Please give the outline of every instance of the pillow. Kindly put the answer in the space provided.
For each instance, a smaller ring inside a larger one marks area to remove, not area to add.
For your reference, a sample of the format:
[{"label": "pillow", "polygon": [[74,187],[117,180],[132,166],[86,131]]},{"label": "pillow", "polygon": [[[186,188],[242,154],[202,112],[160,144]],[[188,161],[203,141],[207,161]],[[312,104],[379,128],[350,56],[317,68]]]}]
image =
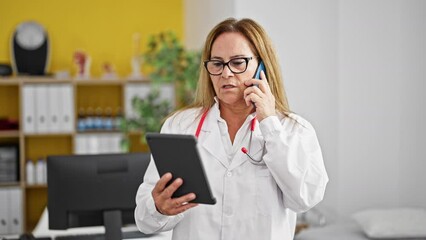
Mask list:
[{"label": "pillow", "polygon": [[418,208],[395,208],[393,209],[372,209],[366,210],[356,213],[352,216],[361,227],[364,233],[370,238],[426,238],[426,209]]}]

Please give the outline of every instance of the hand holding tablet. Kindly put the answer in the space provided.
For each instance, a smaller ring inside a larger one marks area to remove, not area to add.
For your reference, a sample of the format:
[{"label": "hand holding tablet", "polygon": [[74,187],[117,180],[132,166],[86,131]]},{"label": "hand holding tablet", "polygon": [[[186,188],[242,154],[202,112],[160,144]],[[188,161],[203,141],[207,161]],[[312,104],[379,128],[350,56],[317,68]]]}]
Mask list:
[{"label": "hand holding tablet", "polygon": [[[161,178],[157,184],[161,184],[160,187],[170,187],[171,190],[175,190],[171,197],[181,199],[175,199],[176,204],[180,204],[186,205],[186,202],[192,203],[215,204],[216,200],[213,196],[211,192],[208,180],[206,176],[198,150],[196,146],[197,142],[196,138],[192,135],[171,134],[147,133],[146,138],[156,166],[159,174]],[[185,196],[190,193],[195,193],[195,199],[191,200],[191,195]],[[178,201],[183,201],[182,204]],[[167,173],[171,174],[163,175]],[[179,197],[186,196],[183,198]]]}]

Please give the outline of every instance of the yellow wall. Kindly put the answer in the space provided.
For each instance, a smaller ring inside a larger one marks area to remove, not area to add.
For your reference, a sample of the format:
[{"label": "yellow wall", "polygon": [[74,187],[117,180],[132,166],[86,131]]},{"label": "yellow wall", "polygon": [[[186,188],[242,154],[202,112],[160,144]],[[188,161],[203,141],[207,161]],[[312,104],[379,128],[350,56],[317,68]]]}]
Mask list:
[{"label": "yellow wall", "polygon": [[131,71],[130,60],[134,50],[132,42],[133,34],[138,31],[141,35],[141,52],[145,51],[148,36],[166,30],[174,30],[183,41],[183,0],[159,0],[155,1],[149,0],[0,0],[0,62],[10,63],[10,39],[17,25],[23,21],[34,20],[40,23],[47,29],[51,42],[51,57],[50,72],[61,70],[67,70],[74,74],[76,70],[72,60],[73,52],[78,49],[86,51],[92,57],[91,75],[98,78],[102,73],[101,67],[104,62],[112,63],[120,76],[124,77],[129,75]]}]

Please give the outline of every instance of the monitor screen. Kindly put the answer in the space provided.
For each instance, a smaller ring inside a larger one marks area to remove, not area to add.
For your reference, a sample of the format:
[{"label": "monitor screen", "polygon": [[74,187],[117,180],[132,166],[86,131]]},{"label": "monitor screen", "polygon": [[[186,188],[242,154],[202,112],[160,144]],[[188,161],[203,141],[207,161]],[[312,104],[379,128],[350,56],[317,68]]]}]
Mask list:
[{"label": "monitor screen", "polygon": [[122,154],[82,155],[56,156],[49,156],[47,160],[49,229],[65,229],[77,227],[92,226],[105,226],[106,238],[108,238],[108,234],[121,234],[121,226],[124,224],[130,224],[135,222],[134,218],[135,198],[138,187],[142,183],[145,172],[150,160],[150,153],[127,153]]}]

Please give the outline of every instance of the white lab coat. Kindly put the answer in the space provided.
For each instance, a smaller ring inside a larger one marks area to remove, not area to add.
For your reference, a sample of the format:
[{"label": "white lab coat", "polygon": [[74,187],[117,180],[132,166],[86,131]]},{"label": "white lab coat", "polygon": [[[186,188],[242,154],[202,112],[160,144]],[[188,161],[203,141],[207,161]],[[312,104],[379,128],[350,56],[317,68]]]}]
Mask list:
[{"label": "white lab coat", "polygon": [[[294,236],[296,220],[296,213],[306,211],[322,200],[328,180],[322,157],[321,149],[314,130],[308,122],[295,114],[291,114],[291,118],[287,117],[280,119],[276,116],[268,117],[255,127],[250,152],[254,159],[261,159],[264,143],[266,149],[263,156],[263,161],[267,164],[260,167],[249,162],[247,156],[239,150],[230,162],[224,150],[218,125],[220,115],[217,102],[209,112],[202,127],[198,142],[198,147],[213,195],[218,202],[214,205],[200,205],[176,216],[166,216],[157,212],[151,193],[152,189],[159,178],[157,170],[153,161],[149,165],[142,183],[138,190],[136,198],[135,220],[138,227],[143,233],[151,233],[165,231],[173,229],[173,240],[218,240],[239,239],[250,240],[291,240]],[[166,133],[195,134],[200,118],[198,109],[189,109],[174,115],[164,123],[161,132]],[[247,139],[245,146],[249,144]]]}]

